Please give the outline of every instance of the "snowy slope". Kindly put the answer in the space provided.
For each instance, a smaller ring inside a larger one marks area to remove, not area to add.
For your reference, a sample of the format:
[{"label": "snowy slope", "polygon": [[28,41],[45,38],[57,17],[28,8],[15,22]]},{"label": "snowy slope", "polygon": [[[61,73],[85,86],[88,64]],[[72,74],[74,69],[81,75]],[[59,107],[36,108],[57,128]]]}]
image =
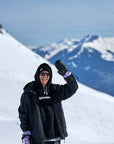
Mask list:
[{"label": "snowy slope", "polygon": [[95,89],[109,94],[113,96],[114,96],[114,87],[113,89],[114,83],[114,38],[104,38],[99,36],[93,35],[88,35],[81,40],[71,39],[72,40],[64,39],[64,40],[57,43],[52,43],[52,44],[48,46],[43,46],[32,50],[39,54],[52,63],[58,58],[58,59],[62,59],[64,62],[73,73],[77,73],[77,74],[79,78],[79,82],[80,82],[86,85]]},{"label": "snowy slope", "polygon": [[[6,144],[20,144],[21,142],[20,138],[22,133],[19,127],[19,123],[17,110],[19,105],[19,102],[22,91],[22,89],[26,83],[34,79],[34,74],[39,64],[46,61],[44,59],[29,50],[12,37],[6,31],[2,29],[0,35],[0,137],[1,143]],[[79,89],[75,95],[71,98],[63,102],[68,128],[69,136],[66,140],[66,144],[70,143],[71,144],[77,144],[75,143],[82,144],[109,144],[114,143],[114,139],[113,135],[114,129],[114,101],[113,97],[103,93],[98,92],[87,87],[79,83]],[[53,82],[62,84],[65,83],[61,76],[57,74],[55,67],[52,64],[51,66],[54,73]]]}]

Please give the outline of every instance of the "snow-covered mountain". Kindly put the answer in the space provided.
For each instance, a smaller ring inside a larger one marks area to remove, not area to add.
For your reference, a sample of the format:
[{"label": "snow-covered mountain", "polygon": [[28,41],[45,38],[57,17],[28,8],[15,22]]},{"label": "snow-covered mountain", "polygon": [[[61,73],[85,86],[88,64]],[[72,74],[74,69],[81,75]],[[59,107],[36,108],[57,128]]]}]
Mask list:
[{"label": "snow-covered mountain", "polygon": [[42,46],[32,50],[34,51],[48,60],[52,63],[54,63],[57,58],[63,60],[63,61],[74,74],[78,75],[79,79],[79,83],[80,82],[86,85],[95,89],[109,94],[113,96],[114,96],[114,48],[114,38],[104,38],[99,36],[93,35],[87,35],[84,39],[80,40],[72,39],[71,40],[65,39],[64,40],[57,43],[52,43],[51,45],[47,46]]},{"label": "snow-covered mountain", "polygon": [[[3,144],[21,144],[21,135],[22,133],[19,127],[19,123],[17,110],[19,105],[20,98],[23,90],[24,85],[28,82],[34,80],[34,74],[38,66],[39,65],[44,62],[48,62],[38,55],[37,55],[28,49],[16,40],[3,29],[0,29],[0,142]],[[69,136],[66,140],[66,144],[77,144],[75,143],[82,144],[110,144],[114,143],[114,139],[113,135],[114,129],[114,98],[109,95],[96,91],[83,85],[79,83],[79,89],[75,95],[71,98],[63,102],[63,106],[65,112]],[[51,63],[50,65],[53,71],[53,82],[63,84],[65,83],[64,79],[58,74],[56,69]]]}]

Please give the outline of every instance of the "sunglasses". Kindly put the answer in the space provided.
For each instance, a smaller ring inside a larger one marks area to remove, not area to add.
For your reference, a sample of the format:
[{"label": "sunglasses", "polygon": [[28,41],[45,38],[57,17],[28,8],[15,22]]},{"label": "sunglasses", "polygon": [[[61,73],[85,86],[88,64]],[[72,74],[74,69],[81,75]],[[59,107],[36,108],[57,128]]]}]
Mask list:
[{"label": "sunglasses", "polygon": [[41,72],[40,75],[42,76],[46,76],[44,75],[49,76],[52,74],[48,73]]}]

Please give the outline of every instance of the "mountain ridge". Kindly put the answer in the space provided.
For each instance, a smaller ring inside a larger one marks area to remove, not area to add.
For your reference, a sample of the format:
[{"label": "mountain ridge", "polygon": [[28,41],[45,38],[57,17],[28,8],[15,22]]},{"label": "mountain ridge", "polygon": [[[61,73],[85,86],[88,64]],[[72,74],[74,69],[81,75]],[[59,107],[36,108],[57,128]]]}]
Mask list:
[{"label": "mountain ridge", "polygon": [[78,75],[79,79],[80,82],[95,89],[109,94],[113,96],[114,96],[114,91],[113,87],[114,83],[114,38],[103,38],[99,36],[95,35],[87,35],[82,40],[70,39],[72,40],[65,39],[62,41],[58,43],[52,43],[51,45],[39,47],[37,49],[33,49],[33,51],[37,53],[54,64],[54,62],[57,58],[62,60],[75,75],[75,73]]}]

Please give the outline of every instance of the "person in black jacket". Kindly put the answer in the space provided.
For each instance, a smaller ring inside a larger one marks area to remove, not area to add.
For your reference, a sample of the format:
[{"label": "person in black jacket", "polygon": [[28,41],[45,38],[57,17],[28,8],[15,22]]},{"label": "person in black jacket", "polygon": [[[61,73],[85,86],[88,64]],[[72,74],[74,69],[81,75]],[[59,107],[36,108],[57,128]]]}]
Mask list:
[{"label": "person in black jacket", "polygon": [[75,93],[78,88],[77,82],[72,74],[63,63],[62,61],[58,60],[54,63],[57,69],[59,74],[63,76],[67,83],[63,85],[56,84],[52,84],[52,70],[50,66],[48,64],[44,63],[39,66],[35,74],[35,81],[29,83],[24,87],[24,91],[21,97],[20,105],[18,109],[20,122],[20,126],[23,132],[23,134],[22,138],[25,144],[60,144],[61,140],[68,136],[67,133],[65,120],[61,102],[66,99],[70,97]]}]

